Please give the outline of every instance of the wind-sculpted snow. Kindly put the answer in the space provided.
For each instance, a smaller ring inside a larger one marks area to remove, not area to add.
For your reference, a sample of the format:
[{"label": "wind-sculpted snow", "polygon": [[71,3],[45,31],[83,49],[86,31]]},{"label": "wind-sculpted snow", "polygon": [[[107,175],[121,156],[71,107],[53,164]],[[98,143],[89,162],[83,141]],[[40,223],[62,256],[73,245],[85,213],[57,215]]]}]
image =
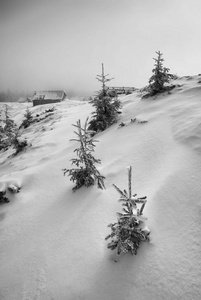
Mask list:
[{"label": "wind-sculpted snow", "polygon": [[[0,153],[0,185],[7,189],[9,184],[17,184],[21,186],[19,194],[7,190],[7,196],[11,202],[0,206],[0,299],[5,300],[27,299],[48,300],[52,299],[111,300],[145,300],[150,299],[159,300],[180,299],[185,300],[201,298],[201,224],[200,220],[201,204],[201,171],[199,110],[200,98],[196,90],[193,96],[193,88],[197,88],[199,76],[195,76],[189,81],[187,77],[175,80],[176,87],[170,94],[165,93],[156,97],[141,100],[137,92],[122,98],[122,112],[117,123],[94,137],[98,142],[95,149],[95,155],[102,160],[97,168],[105,178],[106,190],[99,190],[95,187],[84,188],[72,193],[73,182],[63,175],[62,168],[69,168],[77,145],[75,141],[68,141],[74,137],[73,125],[79,119],[84,122],[93,110],[88,102],[74,101],[55,104],[55,112],[51,118],[34,123],[24,130],[22,135],[33,145],[12,158],[12,150]],[[147,203],[143,213],[148,219],[147,224],[151,231],[150,243],[142,243],[136,256],[122,255],[116,260],[116,253],[107,249],[105,238],[108,234],[107,224],[116,221],[116,212],[121,210],[121,205],[118,201],[118,196],[112,185],[113,183],[122,189],[127,185],[127,166],[132,165],[132,191],[139,196],[147,195]],[[16,103],[13,109],[14,120],[20,124],[27,106],[19,103],[19,110]],[[30,107],[34,114],[39,114],[52,106]],[[148,121],[146,123],[130,122],[135,118]],[[125,127],[118,127],[121,122],[126,123]]]}]

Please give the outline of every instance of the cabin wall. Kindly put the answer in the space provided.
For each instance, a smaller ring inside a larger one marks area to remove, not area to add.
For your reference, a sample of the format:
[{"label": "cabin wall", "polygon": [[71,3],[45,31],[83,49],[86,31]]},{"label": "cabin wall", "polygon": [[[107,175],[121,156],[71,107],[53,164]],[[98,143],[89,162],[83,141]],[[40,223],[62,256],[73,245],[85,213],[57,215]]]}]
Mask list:
[{"label": "cabin wall", "polygon": [[39,100],[38,98],[37,100],[33,100],[33,106],[46,104],[57,103],[62,101],[60,100],[56,100],[50,99],[46,100],[42,99]]}]

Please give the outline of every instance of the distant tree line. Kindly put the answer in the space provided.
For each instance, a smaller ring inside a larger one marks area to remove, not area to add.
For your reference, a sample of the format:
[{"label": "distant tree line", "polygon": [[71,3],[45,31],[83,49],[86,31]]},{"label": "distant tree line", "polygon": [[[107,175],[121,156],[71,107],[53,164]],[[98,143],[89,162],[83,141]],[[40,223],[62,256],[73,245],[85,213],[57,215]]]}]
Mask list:
[{"label": "distant tree line", "polygon": [[20,97],[30,97],[30,94],[29,94],[25,92],[20,92],[16,91],[12,92],[9,90],[8,89],[5,93],[5,91],[1,91],[0,94],[0,102],[16,102],[18,101]]}]

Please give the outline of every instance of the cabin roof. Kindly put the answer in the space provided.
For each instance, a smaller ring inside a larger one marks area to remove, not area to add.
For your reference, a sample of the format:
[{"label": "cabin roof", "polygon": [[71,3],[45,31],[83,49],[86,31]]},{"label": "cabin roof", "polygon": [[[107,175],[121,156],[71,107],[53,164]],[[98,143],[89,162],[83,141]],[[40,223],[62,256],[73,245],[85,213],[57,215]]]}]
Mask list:
[{"label": "cabin roof", "polygon": [[34,93],[33,100],[43,99],[44,100],[62,100],[66,95],[66,93],[64,91],[60,90],[56,91],[38,91]]}]

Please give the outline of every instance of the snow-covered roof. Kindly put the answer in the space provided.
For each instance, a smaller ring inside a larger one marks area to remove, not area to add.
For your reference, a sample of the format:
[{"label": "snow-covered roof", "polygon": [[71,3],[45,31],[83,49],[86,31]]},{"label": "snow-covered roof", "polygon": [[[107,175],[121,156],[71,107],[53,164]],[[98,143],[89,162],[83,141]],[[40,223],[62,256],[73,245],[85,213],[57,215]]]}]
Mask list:
[{"label": "snow-covered roof", "polygon": [[56,91],[38,91],[34,93],[33,100],[37,100],[41,99],[46,100],[62,100],[66,95],[66,93],[64,91],[60,90]]}]

